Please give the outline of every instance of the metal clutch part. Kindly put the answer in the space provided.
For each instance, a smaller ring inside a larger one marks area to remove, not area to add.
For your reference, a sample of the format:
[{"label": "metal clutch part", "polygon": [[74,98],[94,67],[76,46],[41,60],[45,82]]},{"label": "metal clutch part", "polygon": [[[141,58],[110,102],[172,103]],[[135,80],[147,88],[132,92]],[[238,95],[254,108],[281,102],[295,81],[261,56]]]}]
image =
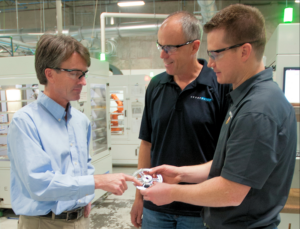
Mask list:
[{"label": "metal clutch part", "polygon": [[153,185],[154,182],[157,182],[162,183],[163,181],[163,179],[161,175],[159,174],[156,175],[156,177],[154,177],[150,175],[144,173],[144,172],[148,172],[152,170],[148,168],[142,168],[144,169],[140,169],[134,172],[133,176],[143,184],[142,186],[136,186],[137,189],[143,190]]}]

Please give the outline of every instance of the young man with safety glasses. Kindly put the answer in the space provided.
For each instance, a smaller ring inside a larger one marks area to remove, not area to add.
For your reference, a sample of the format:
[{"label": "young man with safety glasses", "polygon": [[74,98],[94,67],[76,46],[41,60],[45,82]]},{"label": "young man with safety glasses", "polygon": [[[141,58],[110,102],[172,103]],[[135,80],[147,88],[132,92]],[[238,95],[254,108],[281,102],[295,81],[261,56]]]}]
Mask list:
[{"label": "young man with safety glasses", "polygon": [[[222,84],[232,84],[233,90],[229,95],[231,103],[221,130],[218,142],[213,160],[202,165],[177,167],[166,165],[154,168],[149,174],[162,174],[167,183],[159,183],[141,192],[145,199],[159,205],[169,204],[175,201],[197,205],[205,206],[202,214],[206,227],[210,229],[276,229],[280,221],[279,214],[286,202],[291,184],[295,162],[297,138],[295,111],[284,95],[282,91],[272,79],[272,68],[265,69],[262,59],[266,42],[264,18],[257,8],[239,4],[235,4],[227,7],[217,13],[204,27],[207,34],[209,59],[208,66],[212,67],[217,76],[218,82]],[[198,183],[193,185],[175,185],[179,182]]]}]

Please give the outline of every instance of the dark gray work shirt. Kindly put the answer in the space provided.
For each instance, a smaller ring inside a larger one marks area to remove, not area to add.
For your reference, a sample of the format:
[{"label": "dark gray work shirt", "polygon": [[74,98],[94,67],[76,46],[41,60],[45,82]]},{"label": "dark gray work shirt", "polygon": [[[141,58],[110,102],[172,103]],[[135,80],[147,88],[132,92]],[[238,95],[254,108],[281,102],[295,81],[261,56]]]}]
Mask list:
[{"label": "dark gray work shirt", "polygon": [[204,221],[211,229],[244,229],[248,228],[271,229],[276,228],[280,221],[279,213],[285,205],[289,193],[295,164],[296,150],[296,124],[295,111],[278,86],[272,79],[272,69],[270,68],[259,73],[246,81],[230,93],[232,104],[229,109],[223,124],[210,173],[209,179],[220,176],[231,181],[252,187],[249,192],[241,204],[236,207],[224,207],[220,208],[204,207]]},{"label": "dark gray work shirt", "polygon": [[[139,138],[152,143],[151,154],[151,166],[153,167],[165,164],[180,166],[200,164],[212,160],[215,149],[222,124],[228,108],[228,104],[225,99],[231,88],[229,85],[222,85],[218,84],[215,74],[212,69],[208,68],[206,60],[198,59],[203,66],[199,76],[182,90],[173,79],[173,76],[169,75],[165,72],[154,77],[151,81],[147,89],[145,101],[145,105]],[[203,207],[178,202],[174,202],[170,204],[159,207],[148,201],[144,201],[144,207],[151,210],[178,215],[199,216]]]}]

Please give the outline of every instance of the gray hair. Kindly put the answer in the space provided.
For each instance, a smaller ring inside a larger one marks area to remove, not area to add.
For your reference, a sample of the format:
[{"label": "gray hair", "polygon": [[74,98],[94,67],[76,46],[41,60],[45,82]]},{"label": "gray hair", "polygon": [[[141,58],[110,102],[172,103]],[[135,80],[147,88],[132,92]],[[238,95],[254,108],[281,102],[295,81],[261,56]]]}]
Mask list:
[{"label": "gray hair", "polygon": [[202,26],[199,20],[192,14],[186,11],[178,11],[171,14],[164,20],[162,24],[166,21],[172,17],[175,17],[179,19],[179,22],[181,22],[183,33],[186,40],[186,41],[197,40],[202,40],[203,31]]},{"label": "gray hair", "polygon": [[44,34],[40,39],[37,44],[35,55],[35,67],[37,75],[38,81],[39,79],[40,84],[47,85],[47,79],[45,75],[45,68],[59,68],[63,62],[67,60],[75,52],[79,54],[85,61],[88,67],[90,66],[90,55],[88,49],[82,45],[79,41],[72,37],[63,35],[54,35]]}]

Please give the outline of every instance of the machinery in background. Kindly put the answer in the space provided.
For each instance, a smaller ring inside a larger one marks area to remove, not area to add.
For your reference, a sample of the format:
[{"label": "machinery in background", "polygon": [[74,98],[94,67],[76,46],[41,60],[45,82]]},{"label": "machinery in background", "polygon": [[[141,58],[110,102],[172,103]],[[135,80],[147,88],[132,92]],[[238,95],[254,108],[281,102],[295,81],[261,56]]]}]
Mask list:
[{"label": "machinery in background", "polygon": [[117,110],[113,112],[110,116],[111,120],[111,132],[114,133],[119,132],[117,131],[122,131],[125,129],[118,127],[119,123],[118,118],[119,115],[123,115],[123,109],[124,111],[123,103],[124,102],[120,101],[116,94],[111,94],[111,99],[112,99],[116,102],[117,106]]},{"label": "machinery in background", "polygon": [[[23,57],[14,57],[0,58],[0,64],[1,68],[0,75],[0,162],[0,208],[11,208],[10,191],[10,162],[7,156],[7,135],[10,122],[14,113],[24,106],[36,100],[39,91],[43,91],[44,86],[39,84],[35,73],[34,64],[34,56],[27,56]],[[87,85],[82,90],[80,100],[71,102],[72,106],[87,115],[91,122],[92,130],[92,134],[90,144],[90,154],[92,158],[92,163],[95,168],[95,174],[103,174],[112,172],[112,159],[110,150],[111,146],[110,137],[110,123],[108,111],[110,97],[109,92],[108,76],[109,66],[107,62],[101,62],[95,59],[91,59],[91,65],[89,69],[89,75],[87,79]],[[103,195],[105,191],[96,189],[94,201]]]},{"label": "machinery in background", "polygon": [[114,165],[137,165],[140,142],[138,138],[142,117],[144,108],[145,92],[150,80],[150,76],[140,75],[113,75],[109,77],[110,89],[110,108],[111,126],[112,154],[112,161]]},{"label": "machinery in background", "polygon": [[300,67],[299,50],[300,50],[299,41],[299,31],[300,23],[290,23],[288,24],[279,24],[267,43],[265,49],[264,55],[266,56],[266,67],[273,67],[274,73],[274,79],[278,84],[281,89],[283,89],[283,84],[284,80],[283,78],[284,72],[284,68],[296,67]]},{"label": "machinery in background", "polygon": [[[299,43],[299,33],[300,23],[291,23],[289,24],[279,24],[267,44],[265,49],[266,63],[267,68],[273,66],[273,77],[284,93],[289,102],[294,106],[297,119],[297,152],[295,169],[291,189],[300,190],[300,140],[300,99],[299,95],[300,79],[299,71],[300,67],[300,63],[299,52],[300,48]],[[295,209],[295,212],[285,213],[281,212],[281,222],[277,229],[286,229],[290,223],[292,228],[300,228],[300,219],[299,210]]]},{"label": "machinery in background", "polygon": [[[298,127],[297,130],[298,136],[300,136],[300,125],[299,127],[300,119],[300,76],[300,52],[299,54],[300,46],[299,42],[300,36],[300,23],[291,23],[289,24],[279,24],[278,26],[270,38],[265,48],[266,64],[267,67],[273,67],[273,77],[274,79],[285,94],[289,102],[294,106],[296,114]],[[300,141],[298,137],[297,151],[300,158]]]}]

